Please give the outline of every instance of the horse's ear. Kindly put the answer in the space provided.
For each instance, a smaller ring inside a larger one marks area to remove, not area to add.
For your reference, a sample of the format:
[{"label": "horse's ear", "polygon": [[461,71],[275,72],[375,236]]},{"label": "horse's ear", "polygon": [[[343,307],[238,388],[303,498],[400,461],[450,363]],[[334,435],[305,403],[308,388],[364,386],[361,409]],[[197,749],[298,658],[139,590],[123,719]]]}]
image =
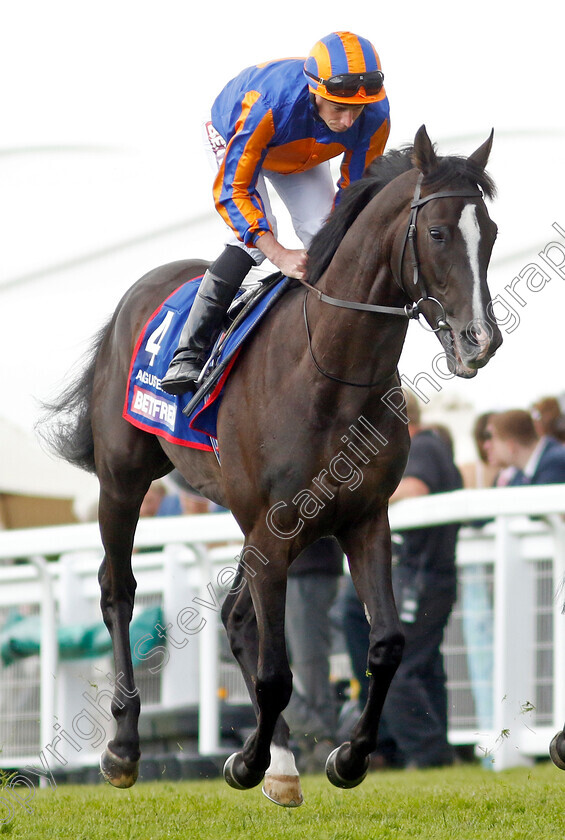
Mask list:
[{"label": "horse's ear", "polygon": [[430,139],[427,133],[425,125],[422,125],[417,132],[415,137],[412,157],[412,161],[417,168],[425,175],[434,169],[437,165],[437,157]]},{"label": "horse's ear", "polygon": [[473,153],[468,157],[483,169],[485,169],[491,152],[494,134],[494,128],[493,128],[487,140]]}]

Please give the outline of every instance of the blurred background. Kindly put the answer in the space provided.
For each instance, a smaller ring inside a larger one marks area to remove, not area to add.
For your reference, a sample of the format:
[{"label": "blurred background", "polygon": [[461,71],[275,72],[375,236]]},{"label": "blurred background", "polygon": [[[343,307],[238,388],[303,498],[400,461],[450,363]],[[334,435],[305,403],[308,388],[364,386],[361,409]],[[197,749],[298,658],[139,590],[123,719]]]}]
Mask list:
[{"label": "blurred background", "polygon": [[[469,431],[478,412],[530,406],[536,399],[565,391],[560,367],[565,280],[539,256],[552,240],[565,244],[552,225],[565,227],[563,149],[565,138],[565,117],[562,105],[562,32],[555,4],[542,1],[522,9],[480,0],[456,8],[451,3],[345,4],[330,1],[313,6],[292,0],[281,5],[216,2],[202,6],[174,0],[154,4],[116,0],[87,4],[58,0],[5,3],[0,14],[1,121],[0,150],[0,354],[3,386],[0,401],[0,497],[4,524],[10,526],[70,520],[96,493],[94,480],[42,453],[33,431],[41,403],[60,390],[126,289],[153,266],[182,258],[215,258],[223,242],[223,226],[212,205],[211,176],[201,143],[200,125],[219,89],[245,66],[274,58],[306,55],[316,40],[333,30],[348,29],[371,39],[380,54],[393,118],[389,149],[410,143],[423,122],[441,154],[470,154],[495,128],[495,142],[489,169],[498,186],[498,198],[489,210],[500,228],[489,277],[492,295],[500,301],[496,314],[503,319],[504,345],[492,362],[471,381],[440,378],[433,365],[441,349],[434,336],[412,323],[400,368],[408,380],[416,381],[429,399],[426,418],[449,426],[454,436],[459,462],[474,456]],[[295,241],[283,211],[278,214],[282,242],[291,246]],[[564,259],[555,247],[550,252],[556,264]]]}]

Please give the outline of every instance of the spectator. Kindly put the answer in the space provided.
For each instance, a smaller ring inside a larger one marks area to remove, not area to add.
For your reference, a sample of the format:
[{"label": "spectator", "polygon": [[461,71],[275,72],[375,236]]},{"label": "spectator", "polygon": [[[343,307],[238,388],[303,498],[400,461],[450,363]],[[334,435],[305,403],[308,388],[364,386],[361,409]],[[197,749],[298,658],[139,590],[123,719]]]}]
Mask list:
[{"label": "spectator", "polygon": [[158,481],[153,481],[144,498],[140,508],[139,517],[152,517],[157,515],[160,507],[166,495],[166,490],[162,482]]},{"label": "spectator", "polygon": [[179,499],[179,512],[185,515],[201,514],[226,510],[213,503],[207,498],[195,492],[191,486],[176,468],[166,477],[174,487]]},{"label": "spectator", "polygon": [[[456,596],[455,550],[458,525],[452,524],[412,530],[403,533],[396,563],[393,567],[393,588],[406,639],[403,659],[391,684],[383,711],[376,761],[404,767],[424,767],[450,765],[454,760],[454,752],[447,739],[447,696],[446,679],[440,645]],[[418,401],[410,393],[405,397],[411,447],[404,475],[390,502],[459,489],[463,483],[447,442],[436,432],[422,428]],[[344,629],[357,679],[366,687],[367,681],[363,673],[367,661],[368,626],[363,617],[363,609],[358,600],[354,601],[351,596],[346,599]],[[360,665],[359,649],[364,651],[364,666]]]},{"label": "spectator", "polygon": [[464,487],[468,489],[473,488],[484,488],[493,487],[498,473],[498,467],[489,464],[487,452],[485,448],[485,441],[488,437],[487,426],[492,413],[488,412],[482,414],[477,417],[474,424],[472,434],[478,458],[472,462],[464,464],[460,468]]},{"label": "spectator", "polygon": [[437,434],[445,444],[448,449],[451,456],[453,459],[455,450],[453,437],[449,428],[442,424],[433,424],[427,426],[427,429]]},{"label": "spectator", "polygon": [[179,498],[177,494],[169,494],[165,485],[161,480],[157,480],[152,483],[143,500],[140,510],[139,517],[148,517],[168,515],[177,515],[181,513],[181,507]]},{"label": "spectator", "polygon": [[343,572],[343,552],[334,537],[325,537],[306,548],[292,564],[288,574],[286,608],[286,640],[293,673],[293,693],[284,714],[292,735],[297,741],[300,751],[298,764],[301,772],[323,772],[327,757],[334,747],[337,717],[336,700],[330,680],[330,657],[332,642],[331,623],[329,613],[337,595],[339,579]]},{"label": "spectator", "polygon": [[211,512],[211,502],[206,498],[194,493],[185,491],[181,491],[180,496],[180,503],[182,515],[194,515],[203,514]]},{"label": "spectator", "polygon": [[536,432],[539,437],[550,436],[558,440],[563,444],[565,441],[565,415],[562,413],[559,401],[554,397],[547,397],[541,399],[532,406],[531,413]]},{"label": "spectator", "polygon": [[538,437],[531,414],[524,410],[516,409],[494,414],[490,417],[487,427],[487,436],[485,447],[491,465],[501,468],[514,467],[516,472],[509,482],[510,486],[565,483],[565,447],[554,438],[548,436]]}]

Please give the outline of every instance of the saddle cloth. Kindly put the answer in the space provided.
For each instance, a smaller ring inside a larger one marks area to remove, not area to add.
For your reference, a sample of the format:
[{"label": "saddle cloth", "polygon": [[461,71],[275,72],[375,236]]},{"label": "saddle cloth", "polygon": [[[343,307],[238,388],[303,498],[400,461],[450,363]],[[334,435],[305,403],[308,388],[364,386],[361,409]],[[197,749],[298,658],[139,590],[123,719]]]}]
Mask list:
[{"label": "saddle cloth", "polygon": [[[289,281],[284,277],[274,283],[248,312],[248,306],[230,329],[217,342],[208,365],[209,381],[214,383],[212,388],[204,386],[205,392],[201,399],[196,399],[187,418],[183,413],[193,399],[193,394],[174,396],[163,391],[160,384],[178,344],[183,325],[198,291],[202,276],[185,283],[169,296],[152,315],[141,331],[132,356],[122,417],[134,426],[163,438],[177,445],[217,452],[217,418],[225,384],[243,344],[269,309],[287,288]],[[216,382],[213,377],[215,369],[218,373]]]}]

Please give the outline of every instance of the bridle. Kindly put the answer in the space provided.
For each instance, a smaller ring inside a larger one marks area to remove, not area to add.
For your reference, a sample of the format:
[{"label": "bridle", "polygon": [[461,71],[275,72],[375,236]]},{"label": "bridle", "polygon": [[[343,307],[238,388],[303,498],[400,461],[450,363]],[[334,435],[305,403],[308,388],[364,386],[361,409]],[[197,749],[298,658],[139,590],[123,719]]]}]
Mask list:
[{"label": "bridle", "polygon": [[428,295],[424,284],[420,276],[420,268],[417,247],[417,230],[416,226],[418,210],[425,204],[432,200],[443,198],[458,197],[483,197],[482,191],[476,189],[436,192],[421,198],[420,194],[422,181],[424,176],[420,173],[416,185],[411,207],[408,225],[404,237],[398,265],[397,280],[397,285],[403,290],[401,285],[402,269],[406,250],[408,245],[411,253],[411,258],[413,273],[413,284],[418,290],[420,297],[416,302],[406,307],[411,311],[408,317],[418,320],[421,313],[419,306],[422,302],[431,301],[437,304],[442,314],[436,320],[436,327],[430,329],[434,332],[449,329],[443,304],[435,298]]},{"label": "bridle", "polygon": [[483,193],[477,189],[436,192],[420,198],[421,187],[424,176],[421,172],[418,177],[411,205],[408,223],[404,236],[398,264],[397,277],[393,276],[400,289],[404,292],[401,282],[403,264],[407,247],[410,252],[413,274],[413,284],[417,289],[420,296],[416,302],[407,304],[403,307],[395,307],[344,300],[330,296],[303,279],[298,280],[307,290],[303,304],[303,311],[308,341],[308,347],[313,362],[318,371],[326,377],[339,383],[359,387],[374,387],[379,382],[357,383],[341,379],[322,369],[315,358],[313,351],[306,307],[308,292],[315,294],[319,301],[338,307],[360,311],[399,316],[418,321],[421,313],[420,304],[433,301],[440,309],[435,328],[429,328],[434,332],[450,329],[443,304],[438,300],[428,294],[420,274],[416,236],[417,232],[417,215],[420,208],[431,200],[454,197],[470,197],[483,198]]}]

